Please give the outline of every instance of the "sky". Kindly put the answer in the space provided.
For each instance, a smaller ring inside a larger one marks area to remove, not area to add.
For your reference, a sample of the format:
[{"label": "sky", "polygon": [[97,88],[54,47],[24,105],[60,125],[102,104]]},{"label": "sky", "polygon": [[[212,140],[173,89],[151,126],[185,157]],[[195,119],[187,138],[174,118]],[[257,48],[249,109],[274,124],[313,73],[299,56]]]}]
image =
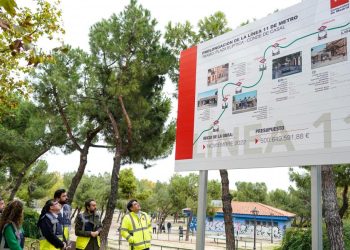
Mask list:
[{"label": "sky", "polygon": [[[237,27],[244,21],[262,18],[278,9],[280,10],[292,6],[302,1],[300,0],[255,0],[245,1],[223,0],[218,1],[210,0],[139,0],[140,4],[151,12],[152,17],[158,21],[157,29],[163,32],[166,25],[169,21],[174,23],[179,22],[183,23],[188,19],[195,27],[199,20],[213,14],[217,11],[224,12],[228,20],[228,24],[233,30]],[[63,39],[65,43],[89,51],[89,45],[88,36],[90,27],[95,23],[103,19],[107,19],[114,13],[118,14],[130,2],[127,0],[101,0],[97,1],[87,0],[62,0],[61,3],[64,26],[66,32]],[[273,190],[277,188],[287,190],[290,185],[288,173],[288,168],[284,167],[278,168],[234,170],[229,170],[230,188],[235,188],[234,183],[238,181],[255,182],[265,182],[269,190]],[[124,166],[121,168],[133,167],[135,176],[139,179],[146,179],[165,182],[169,181],[174,172],[175,157],[173,152],[168,158],[152,162],[152,167],[145,170],[141,165]],[[113,163],[113,154],[108,152],[104,149],[100,149],[92,148],[89,153],[86,173],[91,174],[96,174],[106,172],[111,172]],[[70,172],[78,168],[79,162],[79,154],[76,152],[69,155],[63,155],[58,149],[43,157],[49,164],[49,171]],[[174,84],[168,81],[165,87],[165,93],[170,96],[176,89]],[[220,175],[218,170],[213,170],[208,172],[208,178],[220,180]],[[172,117],[176,118],[177,102],[174,98],[173,103]]]}]

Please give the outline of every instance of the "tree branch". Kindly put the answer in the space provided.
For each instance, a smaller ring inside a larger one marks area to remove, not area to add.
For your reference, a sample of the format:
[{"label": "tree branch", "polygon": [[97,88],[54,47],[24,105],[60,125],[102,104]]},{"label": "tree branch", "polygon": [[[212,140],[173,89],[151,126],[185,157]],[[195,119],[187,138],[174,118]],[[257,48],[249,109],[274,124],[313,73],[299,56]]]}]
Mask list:
[{"label": "tree branch", "polygon": [[107,148],[107,149],[111,148],[115,148],[115,146],[103,145],[90,144],[91,147],[100,148]]},{"label": "tree branch", "polygon": [[343,189],[342,196],[343,203],[341,209],[340,207],[339,212],[340,218],[343,218],[344,215],[349,206],[348,195],[348,185],[345,185]]},{"label": "tree branch", "polygon": [[68,120],[61,104],[60,101],[57,91],[54,85],[53,87],[53,96],[54,94],[56,104],[59,110],[60,115],[66,128],[68,135],[70,139],[73,143],[75,147],[78,151],[82,152],[82,149],[78,143],[72,132],[72,130],[69,124]]},{"label": "tree branch", "polygon": [[116,145],[116,147],[119,149],[117,150],[121,150],[121,147],[122,145],[119,130],[117,123],[113,115],[108,108],[107,106],[106,108],[106,112],[112,124],[112,126],[114,133],[114,138]]},{"label": "tree branch", "polygon": [[123,116],[124,114],[127,123],[128,131],[128,142],[127,147],[126,151],[127,150],[131,147],[132,143],[132,126],[131,121],[127,112],[125,108],[122,96],[119,96],[118,99],[122,108]]}]

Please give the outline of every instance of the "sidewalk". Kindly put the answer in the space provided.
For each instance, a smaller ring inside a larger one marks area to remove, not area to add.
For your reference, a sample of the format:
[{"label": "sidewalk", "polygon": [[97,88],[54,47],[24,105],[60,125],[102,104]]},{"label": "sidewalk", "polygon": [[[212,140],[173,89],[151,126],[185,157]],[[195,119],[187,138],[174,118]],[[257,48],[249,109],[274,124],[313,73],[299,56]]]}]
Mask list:
[{"label": "sidewalk", "polygon": [[[185,241],[184,239],[179,240],[177,231],[172,232],[174,233],[169,234],[165,233],[161,234],[154,234],[153,236],[151,249],[162,249],[167,250],[179,248],[184,249],[191,249],[191,250],[196,248],[196,236],[189,235],[189,241]],[[226,249],[226,245],[225,240],[215,240],[206,236],[205,241],[205,249],[212,250],[221,250]],[[115,235],[115,237],[109,239],[109,246],[111,249],[124,250],[128,249],[128,243],[124,240],[122,240],[119,246],[118,235]],[[265,241],[257,240],[256,245],[256,250],[271,250],[275,247],[280,245],[278,244],[272,244]],[[253,243],[252,239],[241,239],[238,244],[239,249],[253,249]]]}]

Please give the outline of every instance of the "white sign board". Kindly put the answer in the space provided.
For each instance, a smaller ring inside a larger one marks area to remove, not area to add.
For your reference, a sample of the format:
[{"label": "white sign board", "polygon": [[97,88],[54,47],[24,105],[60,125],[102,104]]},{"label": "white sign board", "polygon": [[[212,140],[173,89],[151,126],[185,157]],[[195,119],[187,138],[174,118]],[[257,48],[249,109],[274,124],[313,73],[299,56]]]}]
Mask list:
[{"label": "white sign board", "polygon": [[247,168],[346,163],[350,162],[350,65],[349,61],[350,23],[349,0],[317,0],[304,2],[201,44],[182,53],[180,63],[179,102],[176,154],[176,171],[240,168]]}]

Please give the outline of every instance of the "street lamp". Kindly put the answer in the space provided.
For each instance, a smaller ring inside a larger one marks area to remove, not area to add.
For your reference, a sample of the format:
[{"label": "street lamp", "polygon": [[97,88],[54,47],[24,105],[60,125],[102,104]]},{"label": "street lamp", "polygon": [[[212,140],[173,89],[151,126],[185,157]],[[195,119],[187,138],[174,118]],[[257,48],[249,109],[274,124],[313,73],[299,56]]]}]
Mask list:
[{"label": "street lamp", "polygon": [[253,250],[256,250],[256,216],[257,216],[259,212],[256,208],[255,206],[253,210],[251,210],[251,212],[254,216],[254,243]]}]

